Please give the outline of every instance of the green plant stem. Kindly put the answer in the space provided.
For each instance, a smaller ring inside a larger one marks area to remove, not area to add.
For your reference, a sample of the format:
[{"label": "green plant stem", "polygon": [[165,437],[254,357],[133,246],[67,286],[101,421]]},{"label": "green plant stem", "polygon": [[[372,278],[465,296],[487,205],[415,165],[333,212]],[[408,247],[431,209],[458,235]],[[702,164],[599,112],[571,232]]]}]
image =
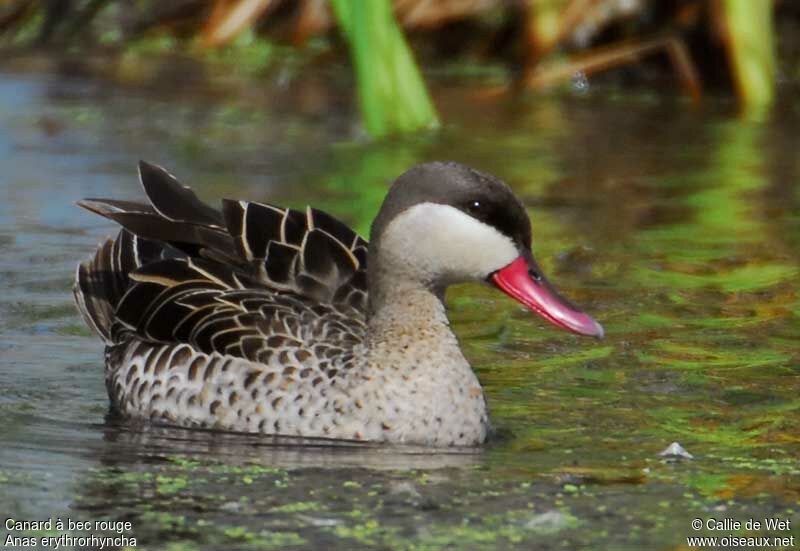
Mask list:
[{"label": "green plant stem", "polygon": [[727,43],[731,67],[741,101],[746,109],[766,107],[773,101],[775,86],[775,52],[772,9],[773,2],[766,0],[724,0],[722,4],[723,23],[727,31]]},{"label": "green plant stem", "polygon": [[402,33],[392,13],[389,0],[332,0],[335,13],[341,28],[349,43],[357,80],[360,107],[364,124],[370,134],[377,137],[400,132],[407,132],[438,126],[438,119],[422,78]]}]

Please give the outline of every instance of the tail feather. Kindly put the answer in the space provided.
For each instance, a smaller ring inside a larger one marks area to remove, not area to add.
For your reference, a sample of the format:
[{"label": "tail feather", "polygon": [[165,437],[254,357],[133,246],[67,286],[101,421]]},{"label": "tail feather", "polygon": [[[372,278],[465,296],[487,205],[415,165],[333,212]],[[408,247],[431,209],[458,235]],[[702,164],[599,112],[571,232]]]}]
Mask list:
[{"label": "tail feather", "polygon": [[180,184],[174,176],[161,167],[140,160],[139,171],[141,184],[153,207],[163,218],[175,222],[185,222],[207,226],[218,229],[224,229],[224,221],[221,213],[212,207],[202,202],[191,189]]},{"label": "tail feather", "polygon": [[86,324],[108,344],[111,344],[111,328],[114,310],[112,295],[115,288],[116,274],[112,271],[110,259],[114,241],[109,239],[100,245],[92,258],[78,265],[73,290],[74,297],[79,310]]},{"label": "tail feather", "polygon": [[113,328],[116,318],[115,314],[116,308],[132,283],[130,274],[145,265],[161,259],[180,257],[182,253],[166,244],[141,238],[122,228],[115,239],[108,239],[100,244],[93,257],[78,265],[73,291],[77,306],[87,325],[92,329],[107,343],[113,342]]}]

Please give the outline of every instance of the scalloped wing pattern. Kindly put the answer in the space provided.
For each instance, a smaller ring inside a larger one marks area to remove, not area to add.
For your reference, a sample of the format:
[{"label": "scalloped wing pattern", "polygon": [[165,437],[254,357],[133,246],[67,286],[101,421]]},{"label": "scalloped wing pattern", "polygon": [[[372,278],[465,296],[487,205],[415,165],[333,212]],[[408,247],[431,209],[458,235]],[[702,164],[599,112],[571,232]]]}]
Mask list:
[{"label": "scalloped wing pattern", "polygon": [[344,305],[323,304],[297,294],[271,290],[221,267],[216,263],[196,258],[173,258],[150,263],[129,275],[134,283],[120,300],[112,333],[118,342],[124,340],[124,333],[132,334],[151,342],[191,344],[198,351],[230,355],[265,364],[274,358],[289,363],[303,349],[320,358],[328,358],[344,354],[363,338],[365,327],[362,313]]},{"label": "scalloped wing pattern", "polygon": [[94,257],[78,267],[75,289],[76,302],[88,325],[109,343],[121,342],[132,335],[151,342],[191,344],[204,353],[218,352],[262,362],[267,356],[308,345],[321,347],[314,354],[335,354],[323,347],[337,348],[340,354],[362,338],[367,297],[366,280],[367,242],[344,224],[324,212],[309,208],[304,212],[259,203],[224,200],[222,214],[201,202],[192,191],[162,169],[142,162],[140,169],[141,180],[151,205],[104,199],[90,199],[78,203],[85,208],[119,223],[124,227],[116,239],[101,244]]},{"label": "scalloped wing pattern", "polygon": [[233,239],[239,256],[251,265],[257,278],[270,288],[292,292],[319,302],[346,305],[360,311],[365,311],[367,298],[366,271],[367,242],[347,226],[324,212],[308,207],[305,213],[291,209],[284,209],[268,204],[241,201],[223,200],[223,213],[229,234]]},{"label": "scalloped wing pattern", "polygon": [[101,243],[92,258],[78,265],[73,290],[75,300],[86,324],[108,343],[114,342],[112,331],[115,324],[115,308],[131,285],[130,274],[145,265],[155,261],[179,257],[182,253],[166,244],[138,237],[124,228],[118,234],[116,239],[108,239]]}]

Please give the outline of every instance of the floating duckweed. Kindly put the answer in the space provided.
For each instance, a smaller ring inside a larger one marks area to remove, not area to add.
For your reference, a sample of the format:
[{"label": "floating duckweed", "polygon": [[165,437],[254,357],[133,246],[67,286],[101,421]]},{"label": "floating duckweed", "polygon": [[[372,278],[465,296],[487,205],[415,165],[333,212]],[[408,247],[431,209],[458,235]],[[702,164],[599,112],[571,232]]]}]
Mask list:
[{"label": "floating duckweed", "polygon": [[321,507],[319,503],[315,501],[306,501],[304,502],[289,503],[284,505],[273,507],[269,512],[276,513],[293,513],[319,510]]},{"label": "floating duckweed", "polygon": [[181,476],[174,477],[166,475],[156,475],[157,491],[162,494],[174,494],[186,488],[188,484],[188,478]]}]

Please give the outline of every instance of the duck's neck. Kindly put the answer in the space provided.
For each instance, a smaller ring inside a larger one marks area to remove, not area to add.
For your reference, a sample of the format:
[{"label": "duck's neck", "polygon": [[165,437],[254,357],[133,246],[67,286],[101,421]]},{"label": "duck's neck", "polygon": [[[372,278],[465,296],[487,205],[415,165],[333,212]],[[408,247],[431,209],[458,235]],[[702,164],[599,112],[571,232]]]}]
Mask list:
[{"label": "duck's neck", "polygon": [[450,328],[442,298],[443,291],[429,288],[394,276],[390,286],[374,285],[370,287],[371,304],[366,345],[366,377],[369,381],[364,389],[370,389],[387,407],[379,412],[371,412],[372,417],[381,419],[394,440],[439,445],[473,445],[484,441],[488,424],[484,399],[479,382],[461,351],[457,340]]},{"label": "duck's neck", "polygon": [[444,305],[444,285],[436,284],[425,269],[407,262],[413,255],[414,244],[407,239],[408,232],[394,232],[371,244],[368,263],[368,347],[373,350],[384,349],[379,352],[392,352],[392,356],[401,356],[405,362],[422,366],[429,355],[424,353],[432,347],[448,353],[452,361],[471,371],[459,348],[458,343],[450,328]]},{"label": "duck's neck", "polygon": [[371,334],[377,334],[390,330],[407,330],[411,332],[418,328],[433,329],[443,329],[450,333],[448,321],[443,300],[444,291],[441,289],[429,288],[418,283],[399,278],[393,278],[390,284],[378,284],[370,286],[369,297],[369,305],[368,324]]}]

